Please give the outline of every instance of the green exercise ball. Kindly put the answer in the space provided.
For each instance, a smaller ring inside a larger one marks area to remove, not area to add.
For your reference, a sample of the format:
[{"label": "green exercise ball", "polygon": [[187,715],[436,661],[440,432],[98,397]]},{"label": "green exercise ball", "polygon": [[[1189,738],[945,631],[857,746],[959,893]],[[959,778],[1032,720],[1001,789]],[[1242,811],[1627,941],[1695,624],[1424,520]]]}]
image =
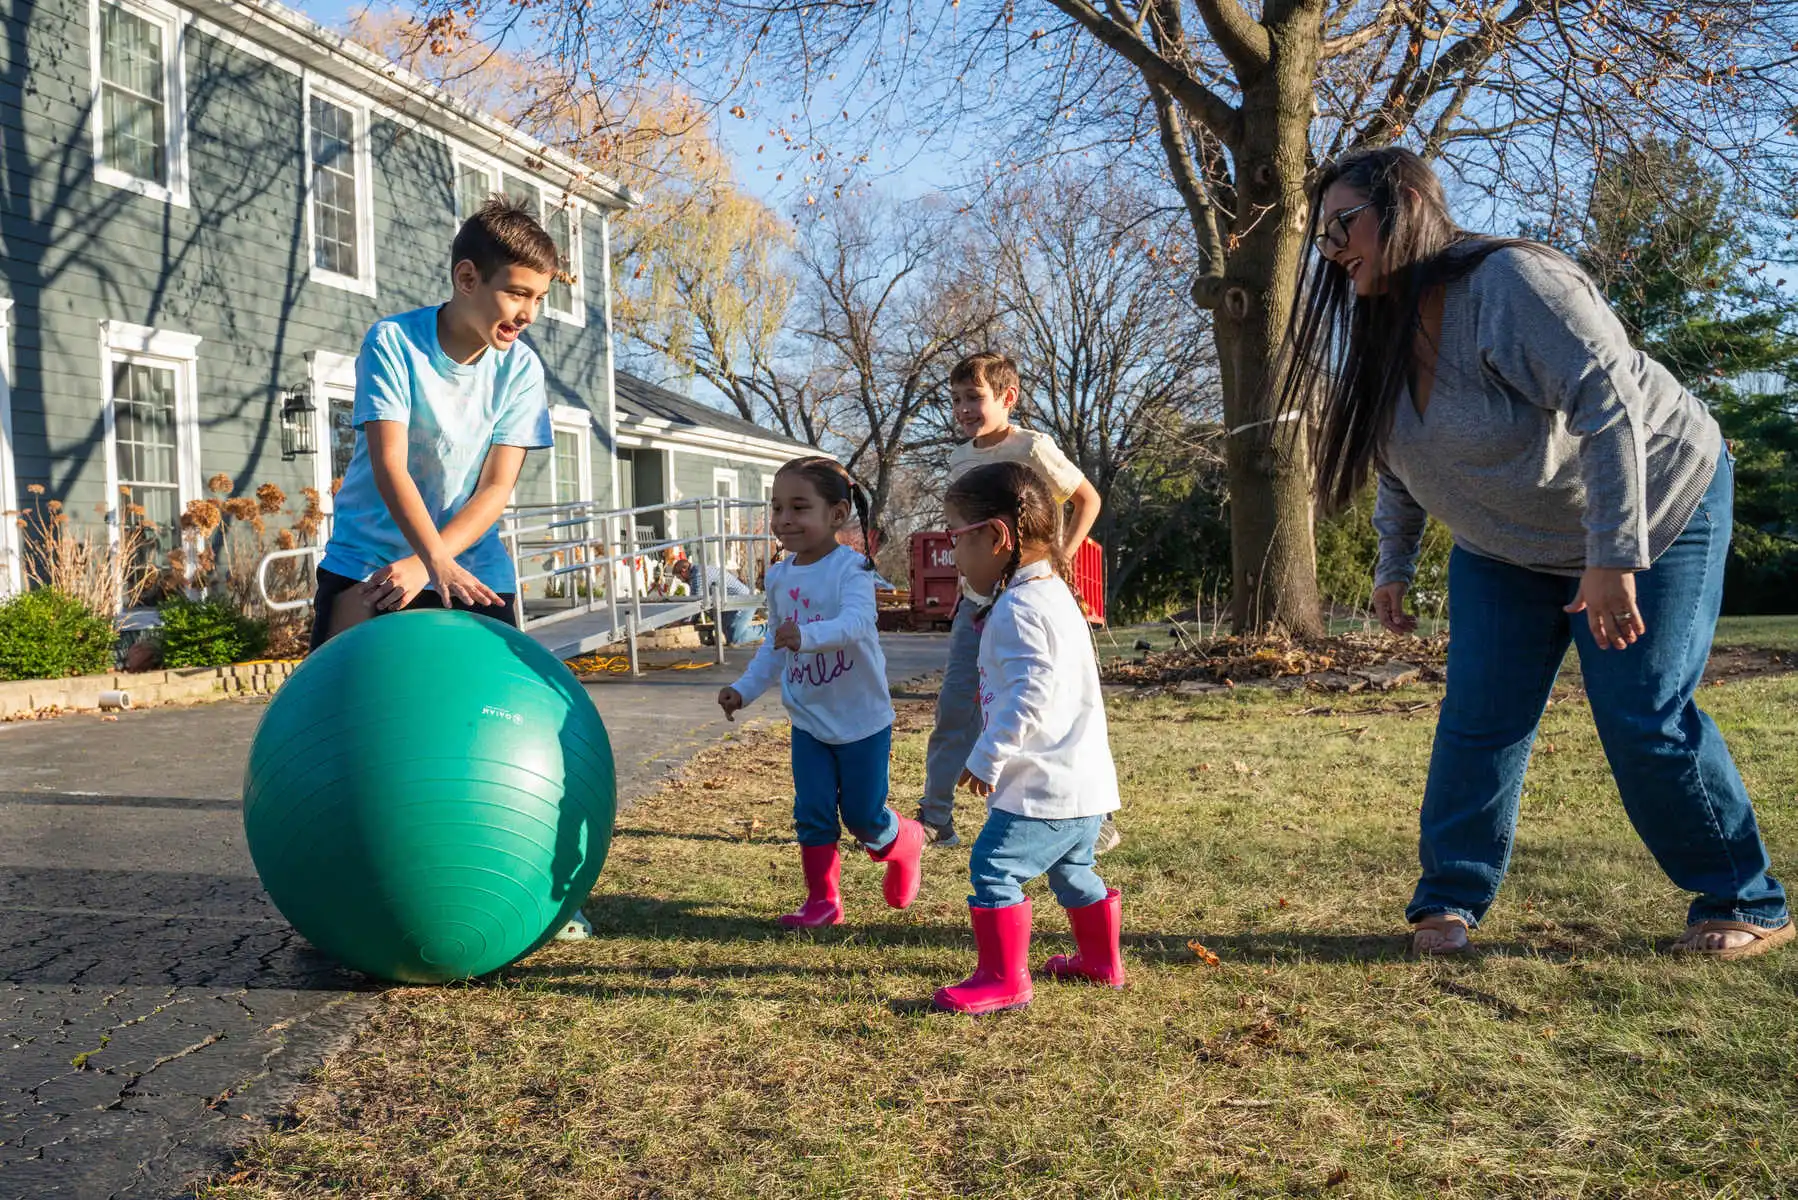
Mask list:
[{"label": "green exercise ball", "polygon": [[382,616],[341,633],[306,659],[276,694],[257,727],[245,776],[243,806],[247,842],[260,879],[277,908],[318,949],[350,967],[381,979],[437,984],[499,969],[546,943],[575,913],[597,880],[608,850],[615,812],[615,766],[606,730],[590,699],[565,665],[527,636],[507,624],[465,613],[432,610]]}]

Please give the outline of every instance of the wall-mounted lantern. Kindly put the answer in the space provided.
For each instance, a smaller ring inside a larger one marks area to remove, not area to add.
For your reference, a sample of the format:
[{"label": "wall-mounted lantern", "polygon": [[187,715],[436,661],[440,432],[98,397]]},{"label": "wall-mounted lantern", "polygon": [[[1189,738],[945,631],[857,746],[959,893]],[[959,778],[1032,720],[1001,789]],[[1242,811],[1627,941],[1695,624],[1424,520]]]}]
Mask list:
[{"label": "wall-mounted lantern", "polygon": [[293,461],[298,455],[311,455],[317,452],[314,422],[316,410],[311,398],[311,387],[309,383],[301,383],[284,390],[280,414],[280,420],[283,461]]}]

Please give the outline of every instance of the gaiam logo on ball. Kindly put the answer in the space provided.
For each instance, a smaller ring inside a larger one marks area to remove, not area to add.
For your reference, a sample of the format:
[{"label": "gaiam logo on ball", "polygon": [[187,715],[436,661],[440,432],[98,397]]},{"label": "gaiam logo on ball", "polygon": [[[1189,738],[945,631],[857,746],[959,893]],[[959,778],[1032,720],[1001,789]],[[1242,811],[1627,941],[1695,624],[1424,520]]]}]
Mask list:
[{"label": "gaiam logo on ball", "polygon": [[521,715],[496,706],[489,705],[482,708],[482,716],[495,716],[510,721],[516,725],[523,725],[523,719]]}]

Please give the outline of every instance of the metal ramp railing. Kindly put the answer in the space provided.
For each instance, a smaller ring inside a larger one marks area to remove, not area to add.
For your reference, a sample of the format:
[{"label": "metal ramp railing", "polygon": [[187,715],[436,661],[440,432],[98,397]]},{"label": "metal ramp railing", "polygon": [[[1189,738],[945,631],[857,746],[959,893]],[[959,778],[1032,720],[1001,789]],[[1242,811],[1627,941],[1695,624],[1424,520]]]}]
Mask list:
[{"label": "metal ramp railing", "polygon": [[[501,516],[499,533],[517,572],[519,627],[559,657],[566,658],[624,642],[633,674],[640,674],[639,636],[705,614],[713,621],[717,659],[723,662],[725,613],[764,606],[763,582],[775,550],[766,502],[717,497],[620,509],[603,509],[591,502],[513,506]],[[322,546],[270,552],[258,566],[258,590],[269,611],[293,610],[311,605],[311,597],[277,601],[268,591],[269,571],[275,562],[298,557],[322,558]],[[686,557],[706,585],[706,594],[683,593],[667,568],[678,557]],[[735,575],[748,587],[748,595],[729,596],[724,572]]]}]

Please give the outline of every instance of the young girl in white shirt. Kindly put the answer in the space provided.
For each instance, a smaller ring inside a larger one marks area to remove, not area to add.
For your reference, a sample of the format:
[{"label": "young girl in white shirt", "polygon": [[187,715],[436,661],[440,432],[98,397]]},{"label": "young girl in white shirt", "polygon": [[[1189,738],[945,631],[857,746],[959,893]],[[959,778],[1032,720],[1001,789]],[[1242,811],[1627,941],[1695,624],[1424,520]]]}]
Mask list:
[{"label": "young girl in white shirt", "polygon": [[839,887],[841,826],[845,826],[887,870],[883,888],[887,904],[903,910],[915,900],[920,886],[920,857],[926,839],[922,827],[886,806],[893,713],[877,626],[873,561],[836,540],[854,508],[867,537],[867,494],[833,458],[803,457],[784,464],[775,476],[771,500],[772,529],[789,555],[769,568],[766,579],[770,635],[737,682],[719,692],[719,704],[730,719],[777,681],[792,724],[791,756],[795,790],[794,817],[808,893],[804,905],[778,920],[791,928],[841,924],[843,916]]},{"label": "young girl in white shirt", "polygon": [[979,654],[979,684],[982,730],[959,781],[988,802],[988,818],[972,850],[970,912],[979,961],[972,976],[935,994],[938,1009],[978,1014],[1027,1005],[1034,992],[1027,960],[1033,910],[1021,886],[1044,873],[1069,917],[1078,953],[1048,959],[1045,974],[1121,987],[1126,979],[1120,951],[1121,900],[1094,871],[1094,847],[1104,816],[1120,805],[1094,653],[1085,617],[1061,572],[1061,513],[1045,480],[1027,465],[1007,461],[977,468],[952,483],[945,500],[958,569],[975,591],[998,597],[984,612]]}]

